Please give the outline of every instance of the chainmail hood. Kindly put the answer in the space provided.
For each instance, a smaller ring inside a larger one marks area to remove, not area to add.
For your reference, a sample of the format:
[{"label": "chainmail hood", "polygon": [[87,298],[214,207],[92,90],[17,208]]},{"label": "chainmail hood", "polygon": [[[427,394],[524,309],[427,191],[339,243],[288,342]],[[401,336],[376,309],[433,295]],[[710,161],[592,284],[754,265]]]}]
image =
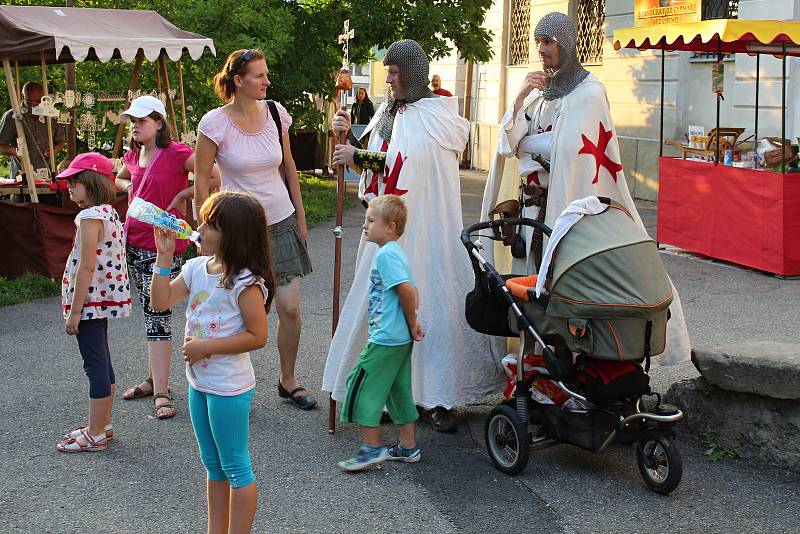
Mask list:
[{"label": "chainmail hood", "polygon": [[429,63],[428,58],[421,46],[416,41],[405,39],[393,43],[389,48],[383,60],[385,66],[398,66],[400,81],[405,94],[402,99],[396,99],[392,96],[387,97],[387,106],[377,126],[378,131],[382,138],[388,141],[390,140],[395,116],[399,107],[407,103],[412,103],[422,98],[432,97],[433,93],[428,89]]},{"label": "chainmail hood", "polygon": [[588,76],[589,72],[583,68],[578,60],[576,51],[577,35],[576,28],[572,19],[563,13],[551,12],[544,16],[537,25],[534,32],[534,39],[550,38],[556,41],[559,54],[559,63],[558,70],[554,73],[550,73],[550,81],[543,91],[543,96],[548,101],[563,97],[569,93]]}]

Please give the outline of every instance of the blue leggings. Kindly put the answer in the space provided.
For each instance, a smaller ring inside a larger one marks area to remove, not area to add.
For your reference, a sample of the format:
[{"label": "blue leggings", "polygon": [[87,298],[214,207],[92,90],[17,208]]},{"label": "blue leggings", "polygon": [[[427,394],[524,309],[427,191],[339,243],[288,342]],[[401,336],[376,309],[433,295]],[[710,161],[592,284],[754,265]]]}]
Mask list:
[{"label": "blue leggings", "polygon": [[115,383],[115,375],[111,362],[107,336],[107,319],[92,319],[90,320],[80,320],[79,325],[79,330],[76,336],[80,352],[84,362],[84,370],[89,380],[89,397],[93,399],[101,399],[111,396],[111,385]]},{"label": "blue leggings", "polygon": [[208,472],[208,480],[215,481],[228,480],[231,488],[241,488],[255,481],[248,449],[250,407],[255,393],[255,389],[233,396],[222,396],[199,391],[190,385],[188,399],[191,419],[199,449],[201,460]]}]

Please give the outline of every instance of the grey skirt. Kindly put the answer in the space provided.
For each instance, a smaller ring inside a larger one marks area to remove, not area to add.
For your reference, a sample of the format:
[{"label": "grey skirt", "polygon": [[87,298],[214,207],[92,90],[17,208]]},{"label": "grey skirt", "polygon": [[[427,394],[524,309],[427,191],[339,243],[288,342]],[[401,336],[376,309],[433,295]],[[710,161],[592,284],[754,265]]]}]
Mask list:
[{"label": "grey skirt", "polygon": [[302,239],[295,216],[293,215],[280,222],[268,226],[273,267],[277,286],[281,286],[289,284],[293,278],[309,275],[312,271],[312,267],[306,244]]}]

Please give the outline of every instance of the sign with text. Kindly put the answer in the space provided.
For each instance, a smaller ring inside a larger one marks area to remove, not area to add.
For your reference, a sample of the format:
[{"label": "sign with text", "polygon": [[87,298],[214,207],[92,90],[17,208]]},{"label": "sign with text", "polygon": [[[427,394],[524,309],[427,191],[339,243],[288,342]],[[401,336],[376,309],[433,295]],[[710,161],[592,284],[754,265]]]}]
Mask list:
[{"label": "sign with text", "polygon": [[635,27],[688,22],[695,22],[701,20],[701,6],[702,0],[634,0],[634,9]]}]

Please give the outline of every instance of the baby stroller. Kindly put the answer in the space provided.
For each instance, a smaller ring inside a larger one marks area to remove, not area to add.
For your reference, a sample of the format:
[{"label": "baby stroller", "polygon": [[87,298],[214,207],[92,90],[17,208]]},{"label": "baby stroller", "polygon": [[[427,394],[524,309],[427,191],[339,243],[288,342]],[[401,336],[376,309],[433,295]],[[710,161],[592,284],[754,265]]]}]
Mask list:
[{"label": "baby stroller", "polygon": [[[598,453],[615,444],[636,444],[637,465],[645,482],[655,493],[668,494],[678,486],[682,475],[681,454],[674,441],[674,426],[683,416],[681,409],[661,402],[660,394],[650,392],[648,371],[651,357],[663,352],[673,290],[654,243],[621,205],[602,197],[603,212],[584,216],[557,242],[542,296],[535,296],[536,277],[502,276],[481,256],[482,244],[475,236],[482,230],[491,229],[493,241],[521,225],[537,228],[550,237],[551,229],[537,220],[522,218],[502,218],[468,226],[460,237],[470,256],[476,279],[475,289],[466,296],[465,316],[470,327],[485,334],[519,338],[518,356],[509,355],[504,362],[511,373],[505,402],[493,409],[485,424],[486,447],[496,468],[509,475],[520,473],[527,465],[530,451],[565,443]],[[541,354],[532,354],[535,345]]]}]

